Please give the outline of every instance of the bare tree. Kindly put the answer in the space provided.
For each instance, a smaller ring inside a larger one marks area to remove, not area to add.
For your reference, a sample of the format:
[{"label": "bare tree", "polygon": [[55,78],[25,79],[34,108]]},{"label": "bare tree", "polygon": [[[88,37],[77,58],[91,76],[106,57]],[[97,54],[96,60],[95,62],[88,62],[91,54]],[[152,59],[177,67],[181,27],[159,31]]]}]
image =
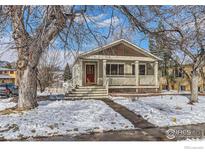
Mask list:
[{"label": "bare tree", "polygon": [[[191,96],[190,103],[198,102],[198,90],[199,70],[204,66],[205,58],[205,52],[204,48],[205,42],[205,27],[204,29],[205,21],[205,6],[116,6],[128,19],[133,27],[136,27],[138,30],[143,32],[148,35],[154,35],[163,39],[163,43],[169,51],[173,53],[173,58],[181,67],[185,62],[190,61],[192,66],[192,70],[191,75],[187,73],[191,80]],[[162,23],[164,28],[160,30],[157,30],[156,25],[160,22]]]},{"label": "bare tree", "polygon": [[[9,35],[11,32],[14,43],[14,48],[18,51],[17,70],[17,77],[19,89],[19,93],[18,106],[19,109],[29,109],[33,108],[37,106],[37,68],[40,58],[45,51],[50,46],[54,44],[58,44],[59,48],[69,49],[73,49],[77,51],[82,48],[82,44],[86,42],[88,44],[91,40],[95,40],[99,43],[104,38],[109,37],[110,33],[106,34],[102,32],[98,25],[93,22],[92,14],[89,14],[88,10],[92,11],[96,7],[90,6],[1,6],[0,11],[0,23],[1,35],[5,32],[2,30],[8,31],[8,27],[10,26],[13,28],[9,31]],[[103,11],[104,6],[95,6],[99,8],[97,9]]]},{"label": "bare tree", "polygon": [[204,67],[200,69],[200,73],[202,80],[202,91],[205,91],[205,67]]},{"label": "bare tree", "polygon": [[38,85],[40,89],[41,93],[42,92],[48,87],[53,85],[55,81],[55,72],[59,70],[61,65],[62,59],[61,53],[60,52],[62,51],[47,51],[43,53],[42,58],[41,56],[37,69],[38,67],[37,75]]}]

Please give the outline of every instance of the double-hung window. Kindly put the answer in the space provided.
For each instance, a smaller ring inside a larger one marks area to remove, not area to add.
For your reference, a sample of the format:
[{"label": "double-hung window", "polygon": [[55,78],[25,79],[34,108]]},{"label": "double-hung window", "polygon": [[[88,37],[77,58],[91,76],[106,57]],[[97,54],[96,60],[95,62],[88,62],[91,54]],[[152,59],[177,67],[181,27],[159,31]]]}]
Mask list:
[{"label": "double-hung window", "polygon": [[175,77],[182,77],[183,79],[184,75],[182,69],[178,68],[176,68],[175,71]]},{"label": "double-hung window", "polygon": [[124,64],[106,64],[106,75],[124,75]]},{"label": "double-hung window", "polygon": [[146,75],[146,65],[141,65],[140,63],[139,68],[139,75]]},{"label": "double-hung window", "polygon": [[[146,75],[146,65],[142,64],[140,64],[139,67],[139,75]],[[135,75],[135,64],[132,64],[132,75]]]},{"label": "double-hung window", "polygon": [[132,64],[132,75],[135,75],[135,64]]}]

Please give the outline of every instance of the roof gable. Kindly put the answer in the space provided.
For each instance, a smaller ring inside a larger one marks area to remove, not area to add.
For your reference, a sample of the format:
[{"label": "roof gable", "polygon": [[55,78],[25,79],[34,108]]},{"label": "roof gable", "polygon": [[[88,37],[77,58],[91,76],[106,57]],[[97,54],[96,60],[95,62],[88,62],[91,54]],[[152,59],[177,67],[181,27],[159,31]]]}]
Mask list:
[{"label": "roof gable", "polygon": [[158,60],[162,60],[160,58],[154,55],[153,55],[145,50],[136,46],[133,44],[123,39],[121,40],[119,40],[112,43],[96,49],[86,53],[80,55],[80,57],[95,55],[107,55],[124,56],[128,56],[145,57],[150,57]]}]

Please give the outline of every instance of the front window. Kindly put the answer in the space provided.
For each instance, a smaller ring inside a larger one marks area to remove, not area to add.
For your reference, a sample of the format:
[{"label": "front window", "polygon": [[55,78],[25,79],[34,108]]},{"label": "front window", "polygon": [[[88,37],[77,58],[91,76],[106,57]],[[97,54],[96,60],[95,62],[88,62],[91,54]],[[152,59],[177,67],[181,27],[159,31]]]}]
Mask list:
[{"label": "front window", "polygon": [[135,75],[135,66],[136,65],[132,64],[132,75]]},{"label": "front window", "polygon": [[183,91],[187,90],[186,89],[186,87],[182,85],[181,87],[180,85],[180,90]]},{"label": "front window", "polygon": [[106,64],[106,75],[124,75],[124,64]]},{"label": "front window", "polygon": [[111,75],[117,75],[118,73],[118,65],[116,64],[111,64]]},{"label": "front window", "polygon": [[110,64],[106,64],[106,75],[110,75]]},{"label": "front window", "polygon": [[119,75],[124,75],[124,65],[122,64],[117,65],[119,66]]},{"label": "front window", "polygon": [[146,68],[145,70],[145,65],[139,65],[139,75],[145,75],[146,73],[145,74]]}]

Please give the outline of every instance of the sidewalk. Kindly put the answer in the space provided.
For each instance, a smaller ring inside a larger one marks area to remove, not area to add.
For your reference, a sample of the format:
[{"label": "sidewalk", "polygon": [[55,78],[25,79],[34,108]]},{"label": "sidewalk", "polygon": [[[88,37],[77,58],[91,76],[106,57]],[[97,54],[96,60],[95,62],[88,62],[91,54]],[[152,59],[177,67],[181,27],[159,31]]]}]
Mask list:
[{"label": "sidewalk", "polygon": [[[67,135],[63,136],[41,137],[34,138],[28,140],[41,141],[174,141],[187,140],[187,137],[189,136],[183,136],[179,135],[172,139],[168,139],[166,134],[166,131],[170,129],[175,130],[200,130],[204,132],[205,130],[205,124],[199,124],[195,125],[178,126],[170,127],[166,127],[158,128],[160,127],[143,129],[133,130],[127,130],[113,131],[97,133],[86,134],[82,134],[77,136],[71,136]],[[201,137],[197,135],[195,136],[189,137],[189,139],[196,138],[194,139],[201,138],[204,136]]]}]

